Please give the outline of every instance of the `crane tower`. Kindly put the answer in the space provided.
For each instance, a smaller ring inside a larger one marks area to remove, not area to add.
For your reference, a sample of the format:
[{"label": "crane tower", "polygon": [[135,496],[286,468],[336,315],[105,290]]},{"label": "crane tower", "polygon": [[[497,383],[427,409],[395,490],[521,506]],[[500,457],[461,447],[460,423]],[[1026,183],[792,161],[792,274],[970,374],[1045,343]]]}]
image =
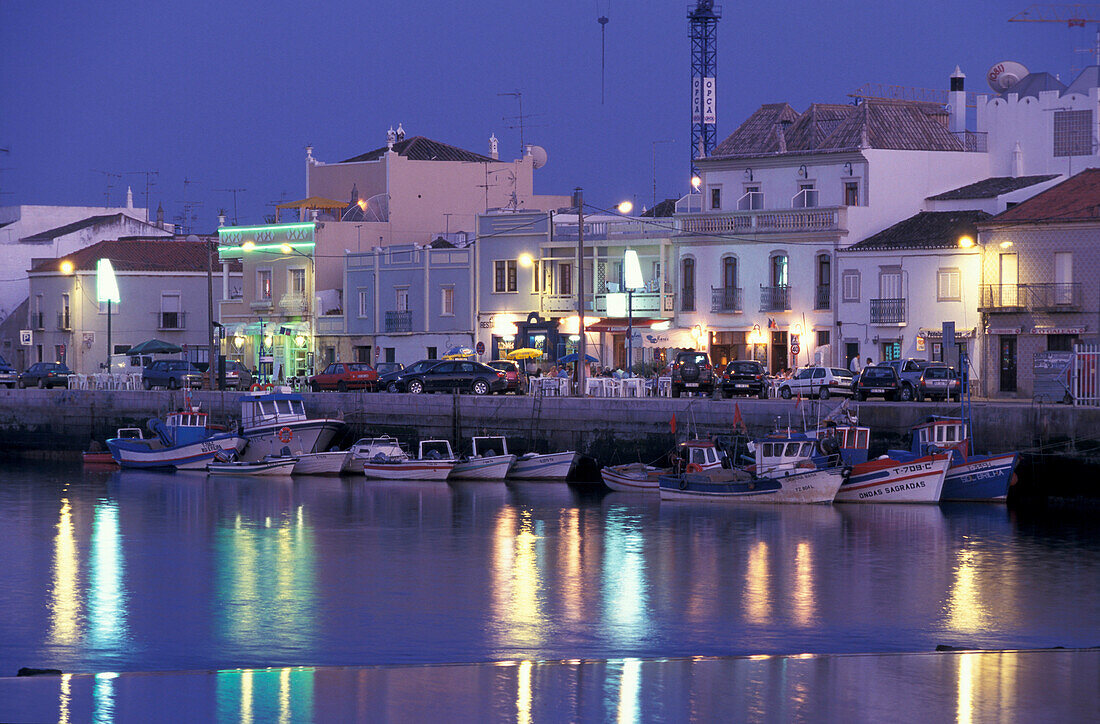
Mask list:
[{"label": "crane tower", "polygon": [[692,118],[690,156],[692,176],[698,175],[696,159],[710,154],[716,146],[716,94],[717,24],[722,12],[721,6],[715,6],[713,0],[697,0],[694,7],[689,6],[687,13],[691,28],[691,44]]}]

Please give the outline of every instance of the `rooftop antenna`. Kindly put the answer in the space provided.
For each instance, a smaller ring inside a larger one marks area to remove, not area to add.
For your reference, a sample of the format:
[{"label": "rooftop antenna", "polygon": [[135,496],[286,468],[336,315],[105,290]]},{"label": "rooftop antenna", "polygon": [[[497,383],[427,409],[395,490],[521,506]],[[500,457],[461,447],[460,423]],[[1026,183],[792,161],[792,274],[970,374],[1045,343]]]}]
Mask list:
[{"label": "rooftop antenna", "polygon": [[265,220],[269,223],[279,223],[279,211],[277,207],[287,201],[288,193],[285,189],[281,191],[279,199],[267,202],[266,206],[271,207],[272,211],[271,215],[265,215]]},{"label": "rooftop antenna", "polygon": [[237,194],[248,190],[244,188],[225,188],[223,189],[216,189],[214,191],[232,193],[233,195],[233,224],[234,226],[238,225],[237,204]]},{"label": "rooftop antenna", "polygon": [[[601,106],[604,102],[605,96],[605,60],[606,56],[605,35],[606,26],[609,21],[606,13],[602,13],[597,19],[601,29]],[[609,12],[610,6],[610,0],[607,0],[607,12]]]},{"label": "rooftop antenna", "polygon": [[524,137],[524,130],[526,119],[531,117],[523,113],[522,100],[522,92],[516,89],[515,91],[498,93],[498,97],[506,96],[515,97],[518,102],[519,112],[517,116],[506,116],[501,119],[504,121],[517,121],[517,125],[506,126],[510,129],[518,128],[520,137],[520,157],[522,158],[525,153],[526,147]]},{"label": "rooftop antenna", "polygon": [[149,223],[149,203],[150,187],[156,183],[152,178],[153,177],[159,176],[159,172],[154,170],[150,171],[127,172],[126,175],[145,175],[145,205],[146,215],[145,222]]},{"label": "rooftop antenna", "polygon": [[110,192],[113,187],[111,180],[112,178],[121,181],[122,177],[122,174],[92,169],[92,172],[102,174],[105,178],[106,187],[105,190],[105,200],[104,207],[109,209],[110,205],[109,200],[110,196]]},{"label": "rooftop antenna", "polygon": [[[10,155],[10,148],[6,147],[0,147],[0,154],[6,154]],[[4,191],[0,191],[0,196],[13,194],[15,192]],[[10,167],[0,167],[0,171],[10,170]]]}]

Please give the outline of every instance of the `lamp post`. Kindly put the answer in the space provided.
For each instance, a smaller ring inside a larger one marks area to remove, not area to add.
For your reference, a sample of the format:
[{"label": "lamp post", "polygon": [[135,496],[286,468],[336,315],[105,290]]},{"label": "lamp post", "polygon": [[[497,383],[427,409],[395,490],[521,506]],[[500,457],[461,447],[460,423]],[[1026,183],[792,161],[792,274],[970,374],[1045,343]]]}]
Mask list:
[{"label": "lamp post", "polygon": [[639,259],[636,250],[626,249],[624,255],[624,284],[627,294],[628,325],[627,370],[629,376],[633,376],[632,349],[633,345],[632,312],[632,296],[635,289],[644,287]]},{"label": "lamp post", "polygon": [[580,337],[578,344],[578,365],[576,378],[577,384],[577,396],[583,396],[585,390],[586,356],[586,340],[584,314],[585,294],[584,289],[583,256],[583,235],[584,231],[583,212],[583,189],[576,186],[573,196],[573,204],[577,211],[578,231],[577,256],[578,300],[577,304],[578,314],[578,333]]},{"label": "lamp post", "polygon": [[110,371],[112,347],[111,343],[112,333],[112,303],[120,303],[119,290],[116,277],[110,259],[102,258],[97,261],[97,268],[96,277],[97,281],[96,288],[97,302],[107,304],[107,346],[106,369]]}]

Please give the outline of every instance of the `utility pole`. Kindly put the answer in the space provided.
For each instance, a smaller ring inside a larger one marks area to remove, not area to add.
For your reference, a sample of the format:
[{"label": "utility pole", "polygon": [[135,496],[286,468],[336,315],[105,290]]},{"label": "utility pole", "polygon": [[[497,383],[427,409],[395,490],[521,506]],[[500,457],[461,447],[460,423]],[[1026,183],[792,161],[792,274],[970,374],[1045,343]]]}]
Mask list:
[{"label": "utility pole", "polygon": [[580,186],[574,189],[573,203],[577,211],[578,233],[577,259],[578,299],[577,303],[579,340],[578,345],[578,365],[576,378],[577,384],[577,396],[582,397],[585,392],[585,376],[587,365],[586,357],[585,308],[584,274],[583,265],[584,258],[583,241],[583,190]]},{"label": "utility pole", "polygon": [[[216,368],[214,314],[213,285],[212,281],[213,271],[213,252],[217,243],[216,238],[207,241],[208,261],[207,277],[208,289],[208,368],[209,390],[217,389],[215,381]],[[219,222],[225,217],[221,215]]]}]

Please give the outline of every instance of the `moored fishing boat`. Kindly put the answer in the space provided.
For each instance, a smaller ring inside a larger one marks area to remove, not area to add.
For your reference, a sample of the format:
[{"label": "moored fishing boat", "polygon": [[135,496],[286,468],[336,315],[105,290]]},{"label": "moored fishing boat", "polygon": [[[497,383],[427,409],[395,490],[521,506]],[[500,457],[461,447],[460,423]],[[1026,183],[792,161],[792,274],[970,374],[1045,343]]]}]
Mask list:
[{"label": "moored fishing boat", "polygon": [[363,474],[363,462],[380,454],[386,457],[399,457],[407,454],[402,448],[397,439],[387,435],[373,438],[361,438],[349,448],[350,457],[345,460],[342,472],[354,474]]},{"label": "moored fishing boat", "polygon": [[279,387],[271,390],[257,390],[241,395],[238,399],[241,404],[241,431],[248,443],[242,458],[246,460],[260,460],[266,456],[280,455],[285,447],[293,456],[327,450],[334,437],[345,426],[342,420],[308,417],[305,410],[303,396],[285,387]]},{"label": "moored fishing boat", "polygon": [[691,440],[680,443],[675,454],[673,467],[658,467],[641,463],[635,463],[604,467],[601,471],[601,476],[606,486],[612,490],[619,492],[638,492],[655,493],[659,491],[659,477],[679,471],[697,472],[722,468],[722,456],[714,443],[706,440]]},{"label": "moored fishing boat", "polygon": [[939,501],[950,460],[948,455],[943,453],[917,456],[906,453],[899,455],[893,452],[875,459],[868,459],[870,428],[852,424],[830,425],[816,432],[820,443],[826,450],[838,450],[842,460],[851,467],[851,472],[837,493],[836,502],[853,503],[935,503]]},{"label": "moored fishing boat", "polygon": [[241,436],[209,425],[207,413],[201,412],[197,406],[168,414],[164,421],[154,418],[146,424],[155,437],[146,439],[127,437],[112,438],[106,442],[113,458],[123,468],[176,469],[203,469],[217,454],[231,452],[237,455],[247,442]]},{"label": "moored fishing boat", "polygon": [[418,457],[413,458],[402,451],[400,455],[386,456],[382,452],[363,462],[364,475],[368,478],[384,480],[446,480],[457,462],[451,451],[449,442],[445,440],[427,440],[420,442]]},{"label": "moored fishing boat", "polygon": [[298,456],[298,460],[293,469],[293,474],[322,475],[339,475],[343,470],[345,465],[353,455],[349,449],[344,451],[337,451],[310,453],[304,453]]},{"label": "moored fishing boat", "polygon": [[453,479],[504,480],[517,459],[515,455],[508,452],[507,442],[504,437],[476,436],[471,439],[471,455],[455,464],[449,477]]},{"label": "moored fishing boat", "polygon": [[507,479],[512,480],[548,480],[565,481],[573,470],[579,457],[577,451],[567,451],[563,452],[542,454],[530,453],[518,457],[508,474]]},{"label": "moored fishing boat", "polygon": [[891,455],[921,456],[934,452],[945,454],[950,458],[940,499],[944,501],[974,501],[1005,502],[1015,476],[1015,469],[1019,458],[1018,453],[984,454],[974,454],[972,441],[969,434],[969,426],[962,418],[933,416],[912,429],[912,451],[891,451]]},{"label": "moored fishing boat", "polygon": [[294,457],[286,457],[278,456],[256,461],[226,460],[214,460],[207,464],[207,470],[209,474],[220,475],[279,476],[291,476],[298,459]]}]

